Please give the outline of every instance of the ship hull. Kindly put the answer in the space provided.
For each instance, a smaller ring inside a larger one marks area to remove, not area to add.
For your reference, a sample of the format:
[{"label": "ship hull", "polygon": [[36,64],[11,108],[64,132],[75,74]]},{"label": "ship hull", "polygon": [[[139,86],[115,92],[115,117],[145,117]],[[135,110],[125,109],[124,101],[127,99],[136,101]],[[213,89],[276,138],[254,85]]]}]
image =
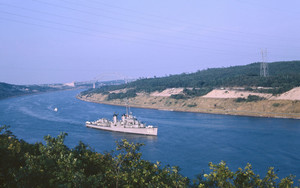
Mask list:
[{"label": "ship hull", "polygon": [[157,136],[157,131],[159,129],[155,127],[151,128],[126,128],[117,126],[113,126],[109,127],[102,126],[91,124],[86,124],[86,127],[98,129],[103,130],[109,131],[120,132],[134,134],[139,134],[146,135]]}]

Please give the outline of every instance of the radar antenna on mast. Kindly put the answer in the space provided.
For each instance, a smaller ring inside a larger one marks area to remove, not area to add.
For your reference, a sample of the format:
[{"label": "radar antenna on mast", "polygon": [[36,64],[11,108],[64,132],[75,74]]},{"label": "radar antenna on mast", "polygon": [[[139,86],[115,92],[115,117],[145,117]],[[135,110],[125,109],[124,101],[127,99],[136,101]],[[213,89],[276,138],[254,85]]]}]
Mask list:
[{"label": "radar antenna on mast", "polygon": [[126,114],[128,118],[129,114],[131,114],[130,109],[130,108],[128,99],[127,97],[125,102],[126,104]]}]

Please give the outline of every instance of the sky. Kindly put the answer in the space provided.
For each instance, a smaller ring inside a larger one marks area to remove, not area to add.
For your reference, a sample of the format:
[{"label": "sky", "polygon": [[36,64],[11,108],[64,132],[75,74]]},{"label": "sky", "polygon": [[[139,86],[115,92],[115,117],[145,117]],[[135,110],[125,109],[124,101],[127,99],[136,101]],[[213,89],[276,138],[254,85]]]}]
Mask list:
[{"label": "sky", "polygon": [[270,62],[279,61],[300,60],[300,0],[281,1],[277,0],[174,0],[113,0],[0,0],[0,82],[5,82],[13,84],[39,84],[64,83],[76,81],[126,79],[166,76],[172,74],[188,73],[209,68],[243,65],[262,61],[261,49],[264,51],[265,61]]}]

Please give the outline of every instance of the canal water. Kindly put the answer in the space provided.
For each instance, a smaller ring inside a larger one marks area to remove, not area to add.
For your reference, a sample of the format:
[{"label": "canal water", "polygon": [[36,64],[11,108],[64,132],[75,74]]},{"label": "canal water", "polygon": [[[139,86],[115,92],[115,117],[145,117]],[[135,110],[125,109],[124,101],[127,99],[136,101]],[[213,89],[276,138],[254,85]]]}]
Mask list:
[{"label": "canal water", "polygon": [[[71,148],[75,146],[81,141],[89,145],[97,152],[112,151],[116,146],[115,141],[126,139],[132,142],[137,142],[146,144],[142,148],[143,158],[153,162],[160,161],[164,165],[169,164],[179,166],[183,175],[193,178],[198,174],[203,172],[209,172],[208,162],[218,163],[222,160],[226,161],[232,171],[240,167],[244,167],[248,162],[252,164],[255,173],[265,176],[268,167],[273,166],[280,178],[293,174],[300,178],[300,120],[286,119],[261,118],[210,114],[165,111],[149,109],[131,108],[132,113],[140,120],[159,127],[157,137],[136,135],[103,131],[84,127],[86,120],[92,121],[104,117],[110,119],[114,113],[122,114],[126,111],[124,107],[92,103],[81,101],[74,97],[81,91],[74,90],[72,91],[62,91],[25,96],[0,100],[0,125],[10,125],[13,133],[19,138],[31,143],[43,141],[45,135],[57,136],[61,132],[67,132],[66,144]],[[53,108],[59,109],[56,113]]]}]

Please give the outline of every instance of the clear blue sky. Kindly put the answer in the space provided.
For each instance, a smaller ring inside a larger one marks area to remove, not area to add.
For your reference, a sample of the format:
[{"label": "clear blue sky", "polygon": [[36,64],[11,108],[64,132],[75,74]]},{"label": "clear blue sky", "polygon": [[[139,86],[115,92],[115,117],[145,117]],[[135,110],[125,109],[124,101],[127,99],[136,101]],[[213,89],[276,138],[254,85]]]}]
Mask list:
[{"label": "clear blue sky", "polygon": [[61,83],[66,82],[90,80],[94,78],[115,73],[132,78],[160,76],[185,72],[193,72],[207,68],[240,65],[261,61],[260,49],[267,49],[267,61],[300,60],[300,0],[285,1],[269,0],[191,0],[187,1],[179,0],[150,0],[146,1],[136,0],[15,0],[0,0],[0,82],[19,84]]}]

